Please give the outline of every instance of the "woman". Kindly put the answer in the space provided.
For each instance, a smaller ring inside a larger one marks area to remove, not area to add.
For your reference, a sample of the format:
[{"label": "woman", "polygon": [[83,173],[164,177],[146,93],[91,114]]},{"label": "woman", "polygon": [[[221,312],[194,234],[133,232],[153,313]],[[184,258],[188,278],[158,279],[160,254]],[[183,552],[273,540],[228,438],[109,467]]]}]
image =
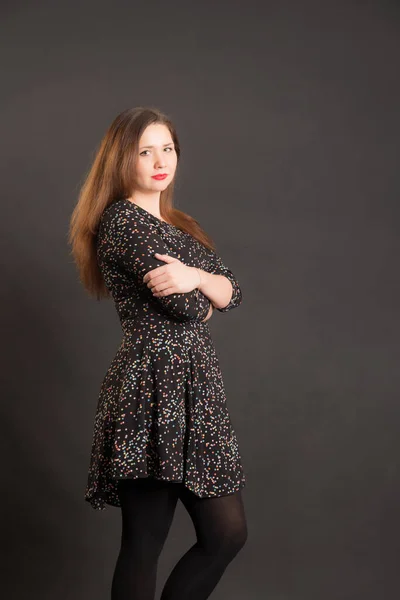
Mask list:
[{"label": "woman", "polygon": [[178,499],[182,501],[194,524],[197,540],[174,568],[163,589],[161,600],[202,600],[208,598],[228,565],[247,540],[247,527],[241,493],[245,480],[237,439],[230,419],[220,367],[207,322],[215,309],[223,313],[241,305],[242,295],[237,279],[216,254],[212,242],[194,218],[172,207],[173,189],[180,149],[176,131],[168,117],[156,109],[140,107],[124,111],[112,123],[101,144],[85,182],[71,219],[70,240],[82,283],[97,299],[112,296],[124,334],[121,343],[102,382],[95,419],[87,488],[84,497],[94,509],[102,510],[108,505],[121,508],[122,520],[121,546],[112,583],[111,600],[154,599],[157,562],[171,524]]}]

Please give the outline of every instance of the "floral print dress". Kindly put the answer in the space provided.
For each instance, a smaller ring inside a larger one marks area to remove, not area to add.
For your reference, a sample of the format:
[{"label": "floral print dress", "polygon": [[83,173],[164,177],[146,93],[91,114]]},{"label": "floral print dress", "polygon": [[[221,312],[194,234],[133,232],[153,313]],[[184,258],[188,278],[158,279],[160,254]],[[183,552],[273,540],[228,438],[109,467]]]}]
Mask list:
[{"label": "floral print dress", "polygon": [[94,427],[85,498],[93,508],[103,510],[107,505],[119,507],[118,484],[121,479],[150,477],[173,482],[181,482],[199,497],[215,497],[230,494],[244,487],[246,482],[236,434],[230,418],[220,366],[207,322],[202,322],[209,312],[210,300],[197,289],[190,292],[156,297],[142,280],[147,271],[167,263],[152,256],[157,252],[174,256],[187,265],[197,267],[210,273],[224,275],[230,280],[233,289],[229,305],[215,310],[225,313],[242,303],[242,293],[236,277],[222,262],[221,258],[190,235],[173,225],[163,221],[124,197],[115,201],[104,210],[99,225],[96,248],[99,268],[114,301],[123,332],[122,341],[102,381],[94,421]]}]

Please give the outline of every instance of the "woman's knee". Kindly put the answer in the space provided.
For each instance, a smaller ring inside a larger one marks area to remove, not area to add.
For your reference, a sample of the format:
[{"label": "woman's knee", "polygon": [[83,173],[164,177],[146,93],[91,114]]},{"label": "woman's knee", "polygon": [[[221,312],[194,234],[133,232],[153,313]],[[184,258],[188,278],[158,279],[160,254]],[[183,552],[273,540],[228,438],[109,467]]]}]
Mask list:
[{"label": "woman's knee", "polygon": [[247,526],[244,522],[240,527],[237,527],[231,530],[225,538],[222,544],[222,550],[223,554],[233,557],[243,548],[247,540],[248,536]]},{"label": "woman's knee", "polygon": [[228,561],[233,559],[244,546],[247,540],[248,536],[247,526],[245,521],[244,521],[233,526],[226,527],[222,530],[220,530],[216,536],[215,532],[212,536],[203,536],[203,540],[200,542],[204,549],[210,554],[221,557]]}]

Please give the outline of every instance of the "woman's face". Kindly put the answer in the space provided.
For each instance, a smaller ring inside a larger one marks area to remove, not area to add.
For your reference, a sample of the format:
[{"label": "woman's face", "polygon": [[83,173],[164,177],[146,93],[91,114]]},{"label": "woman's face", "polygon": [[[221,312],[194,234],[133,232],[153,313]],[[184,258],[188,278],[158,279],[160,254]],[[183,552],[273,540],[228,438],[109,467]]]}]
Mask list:
[{"label": "woman's face", "polygon": [[[150,124],[144,131],[139,140],[139,148],[136,169],[135,187],[142,192],[155,192],[165,190],[171,182],[175,174],[177,163],[177,157],[170,131],[164,124]],[[157,180],[152,177],[163,174],[167,174],[166,178]]]}]

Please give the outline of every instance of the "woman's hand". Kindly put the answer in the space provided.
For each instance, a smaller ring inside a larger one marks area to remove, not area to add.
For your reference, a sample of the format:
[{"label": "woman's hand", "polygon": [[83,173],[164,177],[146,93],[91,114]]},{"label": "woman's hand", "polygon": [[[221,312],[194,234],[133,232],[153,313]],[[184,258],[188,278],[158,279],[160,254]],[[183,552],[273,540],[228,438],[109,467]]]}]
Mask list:
[{"label": "woman's hand", "polygon": [[183,263],[177,258],[164,254],[155,253],[155,258],[165,261],[167,264],[148,271],[143,278],[143,283],[147,283],[147,285],[151,290],[154,296],[159,297],[175,293],[184,293],[189,292],[199,286],[200,282],[200,277],[199,272],[196,268],[188,266]]}]

